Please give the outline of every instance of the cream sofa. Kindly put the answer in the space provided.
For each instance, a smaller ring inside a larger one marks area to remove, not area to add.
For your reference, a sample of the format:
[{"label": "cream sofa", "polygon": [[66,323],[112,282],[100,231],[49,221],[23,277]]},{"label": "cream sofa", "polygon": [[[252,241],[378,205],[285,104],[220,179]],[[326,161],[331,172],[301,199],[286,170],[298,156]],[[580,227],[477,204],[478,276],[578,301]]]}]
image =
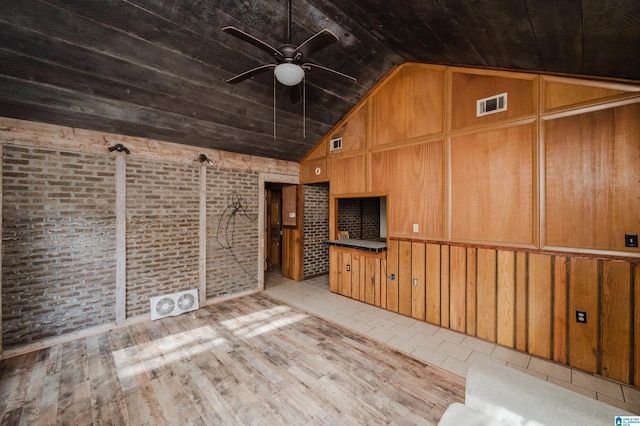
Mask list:
[{"label": "cream sofa", "polygon": [[464,404],[456,403],[449,406],[438,424],[444,426],[455,425],[459,426],[516,425],[536,426],[541,425],[581,425],[615,425],[615,418],[619,416],[633,416],[633,414],[532,376],[489,359],[479,359],[470,367],[467,377]]}]

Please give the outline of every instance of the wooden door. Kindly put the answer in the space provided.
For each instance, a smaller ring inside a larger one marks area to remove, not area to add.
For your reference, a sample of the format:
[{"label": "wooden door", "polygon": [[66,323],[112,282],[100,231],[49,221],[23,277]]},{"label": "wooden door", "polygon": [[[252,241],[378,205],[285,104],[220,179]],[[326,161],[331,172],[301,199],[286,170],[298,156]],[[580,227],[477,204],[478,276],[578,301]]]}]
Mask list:
[{"label": "wooden door", "polygon": [[281,190],[269,190],[267,194],[267,248],[266,246],[267,269],[270,270],[281,265],[281,196]]}]

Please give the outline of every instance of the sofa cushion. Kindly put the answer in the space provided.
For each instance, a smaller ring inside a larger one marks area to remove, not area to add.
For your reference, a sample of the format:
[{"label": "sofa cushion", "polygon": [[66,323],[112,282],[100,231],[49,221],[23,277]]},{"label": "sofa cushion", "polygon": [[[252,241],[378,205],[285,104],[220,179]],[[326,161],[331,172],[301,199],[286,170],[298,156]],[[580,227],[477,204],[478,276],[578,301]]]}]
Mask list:
[{"label": "sofa cushion", "polygon": [[495,419],[511,425],[592,425],[596,426],[613,424],[616,416],[633,415],[625,411],[532,376],[489,359],[480,358],[469,369],[466,385],[465,404],[469,407],[482,412]]},{"label": "sofa cushion", "polygon": [[437,426],[509,426],[481,412],[468,407],[465,405],[458,403],[452,403],[447,409],[440,420]]}]

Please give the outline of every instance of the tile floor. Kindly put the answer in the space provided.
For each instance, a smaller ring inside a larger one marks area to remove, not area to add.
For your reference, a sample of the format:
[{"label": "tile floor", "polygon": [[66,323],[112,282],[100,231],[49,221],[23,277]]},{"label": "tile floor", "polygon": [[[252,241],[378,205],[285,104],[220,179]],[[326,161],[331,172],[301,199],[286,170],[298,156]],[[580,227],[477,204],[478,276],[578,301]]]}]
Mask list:
[{"label": "tile floor", "polygon": [[640,389],[577,370],[447,329],[436,326],[341,296],[330,292],[328,288],[328,275],[298,282],[287,279],[277,274],[267,273],[265,279],[265,292],[271,296],[325,319],[387,344],[404,353],[446,370],[454,374],[465,377],[469,367],[477,357],[491,357],[541,378],[640,415]]}]

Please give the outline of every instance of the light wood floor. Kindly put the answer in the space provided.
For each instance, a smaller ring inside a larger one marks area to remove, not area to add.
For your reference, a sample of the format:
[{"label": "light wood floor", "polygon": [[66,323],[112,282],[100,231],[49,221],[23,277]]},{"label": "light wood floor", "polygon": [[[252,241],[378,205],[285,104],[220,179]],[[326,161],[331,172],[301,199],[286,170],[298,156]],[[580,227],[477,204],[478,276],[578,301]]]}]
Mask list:
[{"label": "light wood floor", "polygon": [[380,344],[277,301],[263,293],[204,308],[193,314],[137,324],[5,360],[0,363],[0,408],[2,425],[32,424],[213,425],[254,424],[277,425],[318,424],[436,424],[448,405],[464,399],[464,380],[442,372]]}]

